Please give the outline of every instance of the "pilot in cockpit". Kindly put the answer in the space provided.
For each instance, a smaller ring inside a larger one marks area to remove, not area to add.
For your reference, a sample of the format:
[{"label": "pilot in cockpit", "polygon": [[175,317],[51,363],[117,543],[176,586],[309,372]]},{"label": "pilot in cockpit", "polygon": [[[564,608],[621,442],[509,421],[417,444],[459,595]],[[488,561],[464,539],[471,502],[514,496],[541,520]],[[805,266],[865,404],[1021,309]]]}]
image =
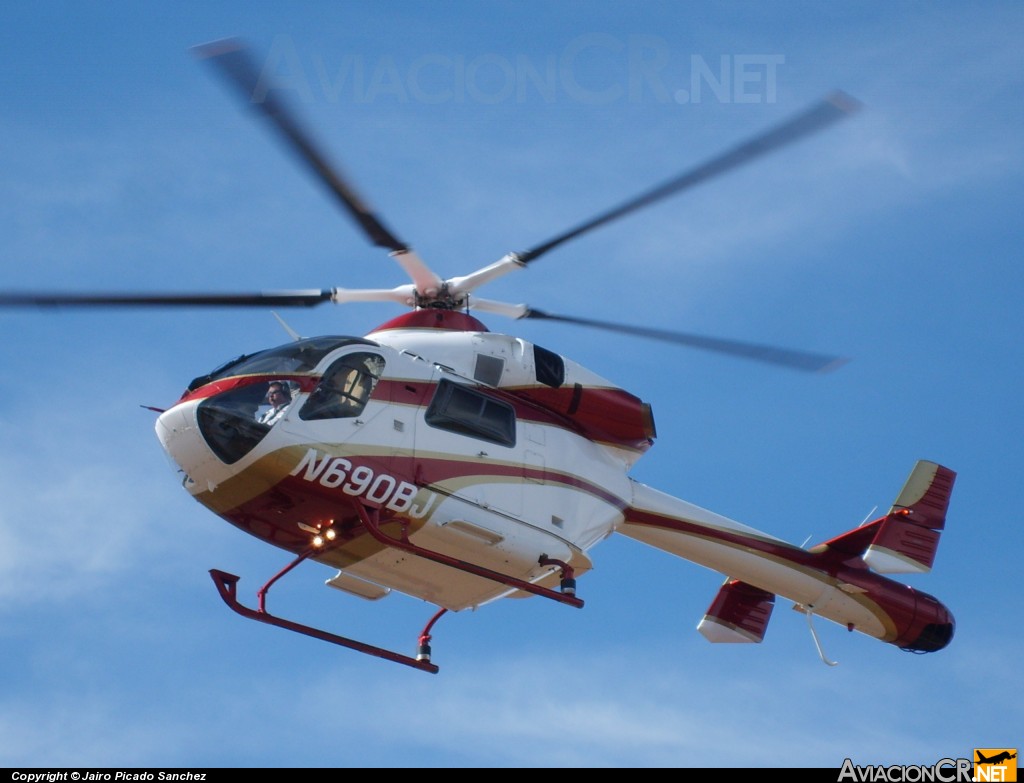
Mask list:
[{"label": "pilot in cockpit", "polygon": [[270,408],[259,417],[259,422],[268,426],[274,424],[284,413],[292,401],[291,393],[286,383],[279,381],[272,381],[268,386],[268,390],[265,398]]}]

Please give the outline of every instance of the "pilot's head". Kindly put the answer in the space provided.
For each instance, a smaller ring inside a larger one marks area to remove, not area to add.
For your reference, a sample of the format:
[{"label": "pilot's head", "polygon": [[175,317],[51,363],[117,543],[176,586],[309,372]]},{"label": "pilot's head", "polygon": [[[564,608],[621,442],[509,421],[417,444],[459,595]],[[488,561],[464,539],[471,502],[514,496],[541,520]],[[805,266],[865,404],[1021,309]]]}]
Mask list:
[{"label": "pilot's head", "polygon": [[271,406],[276,407],[291,401],[291,397],[290,392],[286,383],[281,381],[272,381],[268,386],[268,390],[266,396],[266,400]]}]

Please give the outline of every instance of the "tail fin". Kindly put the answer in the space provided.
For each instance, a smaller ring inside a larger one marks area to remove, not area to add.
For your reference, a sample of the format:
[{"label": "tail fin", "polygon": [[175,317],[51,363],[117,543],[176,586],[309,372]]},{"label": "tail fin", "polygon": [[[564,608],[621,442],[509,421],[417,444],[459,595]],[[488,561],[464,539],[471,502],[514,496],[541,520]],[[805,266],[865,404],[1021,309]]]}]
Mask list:
[{"label": "tail fin", "polygon": [[698,625],[698,631],[710,641],[716,643],[762,643],[774,607],[775,595],[738,580],[726,579],[704,617]]},{"label": "tail fin", "polygon": [[919,461],[912,472],[889,513],[883,520],[877,534],[863,557],[866,564],[878,573],[925,573],[931,570],[938,545],[940,531],[944,529],[947,510],[955,478],[955,472],[931,462]]},{"label": "tail fin", "polygon": [[952,471],[933,462],[921,460],[917,463],[887,515],[835,538],[810,551],[837,553],[847,557],[860,555],[866,565],[879,574],[904,573],[926,573],[931,570],[937,549],[940,533],[944,529],[947,510],[956,474]]}]

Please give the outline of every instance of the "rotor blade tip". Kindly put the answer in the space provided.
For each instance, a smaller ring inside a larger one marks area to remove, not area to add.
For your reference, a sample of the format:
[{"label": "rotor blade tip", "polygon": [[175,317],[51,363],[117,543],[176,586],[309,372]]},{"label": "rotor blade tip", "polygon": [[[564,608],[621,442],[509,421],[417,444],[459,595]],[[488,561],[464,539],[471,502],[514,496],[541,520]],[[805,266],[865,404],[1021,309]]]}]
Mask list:
[{"label": "rotor blade tip", "polygon": [[838,357],[816,371],[820,374],[825,374],[833,372],[837,370],[851,361],[851,359],[847,357]]},{"label": "rotor blade tip", "polygon": [[189,49],[195,56],[201,59],[207,59],[219,56],[245,48],[240,39],[231,37],[196,45]]},{"label": "rotor blade tip", "polygon": [[861,102],[846,92],[841,90],[835,90],[827,96],[826,100],[841,111],[847,114],[852,114],[860,110],[864,106]]}]

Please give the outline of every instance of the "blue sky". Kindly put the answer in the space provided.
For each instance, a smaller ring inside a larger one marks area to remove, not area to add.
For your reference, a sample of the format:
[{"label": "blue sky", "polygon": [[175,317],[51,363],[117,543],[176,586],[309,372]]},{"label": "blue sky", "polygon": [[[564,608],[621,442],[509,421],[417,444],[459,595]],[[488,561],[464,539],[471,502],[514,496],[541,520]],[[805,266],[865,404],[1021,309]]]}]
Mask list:
[{"label": "blue sky", "polygon": [[[188,47],[238,35],[276,63],[308,125],[390,225],[442,276],[460,275],[541,241],[844,88],[865,104],[861,113],[815,138],[571,243],[480,293],[555,312],[758,341],[852,357],[841,370],[819,377],[562,325],[484,318],[494,331],[511,331],[580,362],[653,403],[660,439],[632,473],[638,480],[795,543],[822,541],[889,507],[916,459],[936,460],[959,473],[934,573],[906,580],[947,603],[959,623],[949,649],[919,657],[823,622],[816,628],[834,667],[822,666],[803,617],[780,600],[763,645],[709,645],[694,629],[722,581],[719,575],[623,538],[592,549],[596,568],[579,581],[582,611],[533,598],[447,616],[435,627],[433,676],[242,620],[219,602],[207,570],[239,573],[245,597],[285,563],[281,555],[207,513],[178,485],[143,405],[168,406],[190,380],[235,355],[288,341],[270,312],[0,312],[0,423],[0,765],[11,767],[670,767],[919,764],[1022,743],[1020,590],[1023,342],[1020,202],[1024,196],[1024,8],[1018,3],[502,3],[279,3],[79,4],[43,2],[4,11],[0,130],[0,289],[243,290],[401,285],[404,274],[363,235]],[[276,588],[272,600],[280,613],[385,647],[409,649],[433,607],[399,595],[372,605],[324,588],[328,570],[309,564]],[[363,334],[398,312],[386,305],[354,305],[283,314],[301,334]]]}]

